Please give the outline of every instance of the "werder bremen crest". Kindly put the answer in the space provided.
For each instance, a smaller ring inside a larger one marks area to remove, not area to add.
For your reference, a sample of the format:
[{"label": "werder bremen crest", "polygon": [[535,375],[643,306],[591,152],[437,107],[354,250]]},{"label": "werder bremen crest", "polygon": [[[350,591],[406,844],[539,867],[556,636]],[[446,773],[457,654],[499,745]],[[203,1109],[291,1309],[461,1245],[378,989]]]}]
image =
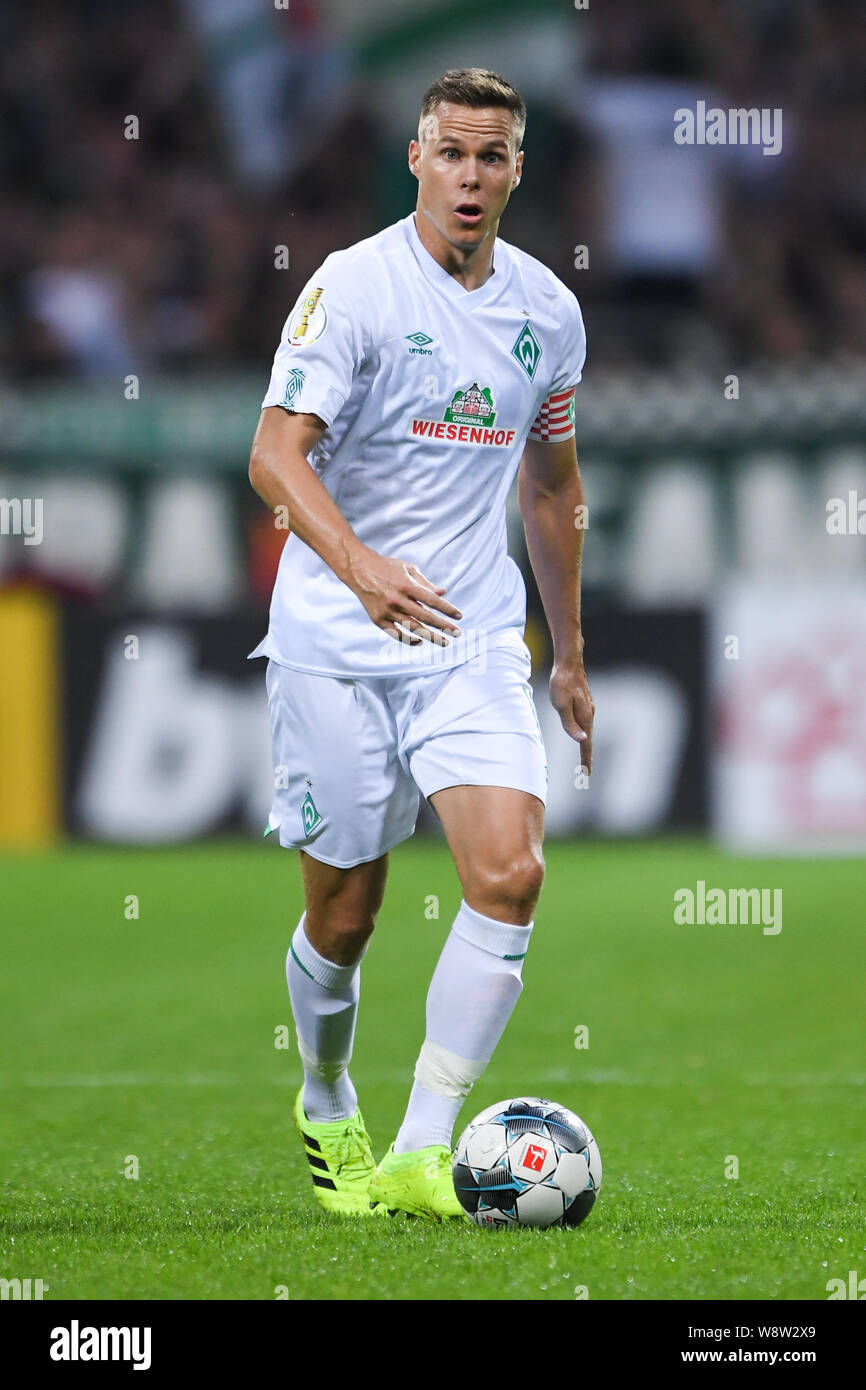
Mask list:
[{"label": "werder bremen crest", "polygon": [[320,824],[322,819],[318,812],[312,797],[308,791],[301,806],[302,816],[305,836],[309,836],[316,827]]},{"label": "werder bremen crest", "polygon": [[482,388],[475,382],[464,391],[458,390],[454,395],[450,405],[446,410],[444,417],[445,422],[467,425],[493,426],[496,418],[495,402],[490,388],[486,387]]},{"label": "werder bremen crest", "polygon": [[532,328],[531,323],[527,322],[522,328],[512,349],[512,353],[523,368],[532,381],[534,378],[542,351],[541,346]]}]

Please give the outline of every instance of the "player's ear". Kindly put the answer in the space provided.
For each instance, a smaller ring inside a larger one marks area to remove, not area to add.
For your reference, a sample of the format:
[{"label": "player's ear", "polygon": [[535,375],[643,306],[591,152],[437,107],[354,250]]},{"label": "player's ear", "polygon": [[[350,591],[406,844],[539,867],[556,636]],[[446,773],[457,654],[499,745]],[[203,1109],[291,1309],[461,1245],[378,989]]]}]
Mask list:
[{"label": "player's ear", "polygon": [[523,166],[524,154],[523,149],[517,153],[516,162],[515,175],[512,184],[512,191],[517,187],[521,180]]},{"label": "player's ear", "polygon": [[419,141],[413,138],[410,142],[408,150],[408,167],[416,179],[420,177],[418,171],[418,166],[421,156],[421,147]]}]

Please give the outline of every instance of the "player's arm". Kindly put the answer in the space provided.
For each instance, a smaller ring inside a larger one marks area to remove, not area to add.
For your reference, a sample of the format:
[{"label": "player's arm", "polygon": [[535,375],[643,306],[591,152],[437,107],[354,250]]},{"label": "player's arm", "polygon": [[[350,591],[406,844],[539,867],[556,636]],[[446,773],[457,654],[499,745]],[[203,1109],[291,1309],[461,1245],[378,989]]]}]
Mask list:
[{"label": "player's arm", "polygon": [[518,475],[518,502],[524,525],[530,562],[535,576],[552,639],[554,660],[550,681],[550,697],[567,733],[582,744],[582,765],[590,772],[592,764],[592,728],[594,709],[584,668],[580,602],[581,566],[586,509],[576,454],[575,436],[547,443],[528,439]]},{"label": "player's arm", "polygon": [[251,449],[249,476],[253,488],[272,511],[281,508],[291,530],[320,555],[339,578],[356,594],[374,624],[398,640],[417,645],[423,638],[439,645],[449,645],[443,632],[455,631],[453,620],[463,615],[442,597],[444,587],[434,587],[415,565],[381,555],[360,541],[307,459],[327,427],[323,421],[313,414],[293,413],[278,405],[263,408]]}]

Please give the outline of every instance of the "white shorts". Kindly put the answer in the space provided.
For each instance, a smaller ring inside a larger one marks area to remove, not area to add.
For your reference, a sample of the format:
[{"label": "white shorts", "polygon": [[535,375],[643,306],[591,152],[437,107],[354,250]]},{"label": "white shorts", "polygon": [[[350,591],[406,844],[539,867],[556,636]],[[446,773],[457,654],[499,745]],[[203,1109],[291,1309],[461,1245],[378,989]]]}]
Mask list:
[{"label": "white shorts", "polygon": [[484,658],[436,672],[403,676],[343,678],[300,671],[269,660],[266,677],[272,740],[275,791],[266,834],[278,830],[282,846],[305,849],[314,858],[343,869],[377,858],[414,833],[421,798],[453,785],[507,786],[531,793],[546,805],[548,767],[530,683],[531,656],[517,629],[507,629],[485,653]]}]

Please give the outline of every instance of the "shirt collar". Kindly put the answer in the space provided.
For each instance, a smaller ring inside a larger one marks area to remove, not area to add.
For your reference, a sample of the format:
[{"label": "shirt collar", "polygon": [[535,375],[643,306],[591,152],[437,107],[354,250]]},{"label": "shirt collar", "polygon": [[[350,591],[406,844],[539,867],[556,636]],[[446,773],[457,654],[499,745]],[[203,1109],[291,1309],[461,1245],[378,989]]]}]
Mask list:
[{"label": "shirt collar", "polygon": [[439,264],[422,243],[417,230],[414,212],[403,220],[404,232],[421,271],[427,280],[454,301],[469,306],[490,300],[500,292],[507,277],[505,269],[506,258],[503,243],[497,237],[494,247],[494,272],[483,285],[473,290],[468,290]]}]

